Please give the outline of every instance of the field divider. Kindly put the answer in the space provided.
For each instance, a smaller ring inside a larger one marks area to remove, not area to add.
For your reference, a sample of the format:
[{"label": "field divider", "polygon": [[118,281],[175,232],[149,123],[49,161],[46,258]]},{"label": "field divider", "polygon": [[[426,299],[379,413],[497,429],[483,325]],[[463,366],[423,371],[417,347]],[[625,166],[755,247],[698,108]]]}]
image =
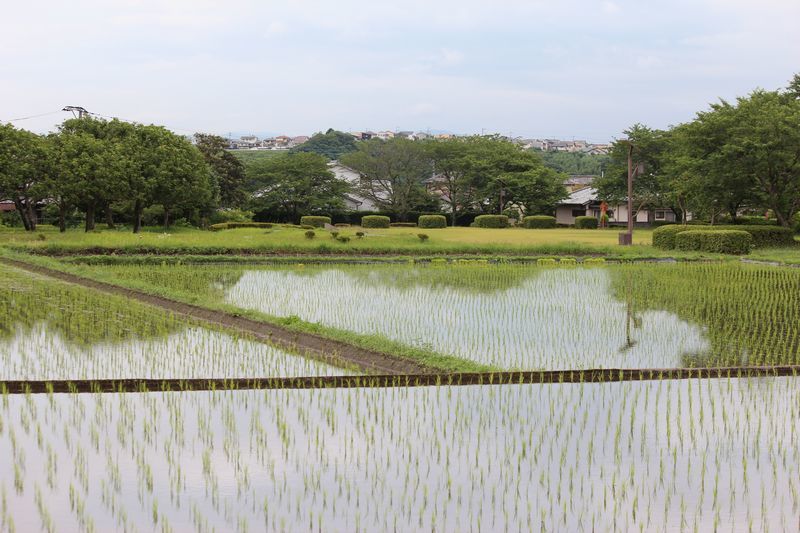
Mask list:
[{"label": "field divider", "polygon": [[699,379],[734,379],[792,377],[800,376],[800,365],[777,366],[684,368],[640,369],[606,368],[602,369],[518,371],[464,373],[357,375],[333,376],[231,378],[117,379],[41,380],[0,380],[0,393],[4,394],[102,393],[188,392],[193,391],[262,390],[333,389],[366,388],[400,388],[442,386],[502,386],[526,384],[570,384]]},{"label": "field divider", "polygon": [[119,295],[167,310],[175,314],[240,332],[275,346],[333,366],[348,368],[355,367],[366,373],[376,374],[401,375],[432,374],[438,370],[403,357],[363,348],[341,341],[310,333],[294,331],[274,324],[182,302],[142,291],[91,279],[54,269],[14,259],[0,257],[0,263],[30,272],[110,294]]}]

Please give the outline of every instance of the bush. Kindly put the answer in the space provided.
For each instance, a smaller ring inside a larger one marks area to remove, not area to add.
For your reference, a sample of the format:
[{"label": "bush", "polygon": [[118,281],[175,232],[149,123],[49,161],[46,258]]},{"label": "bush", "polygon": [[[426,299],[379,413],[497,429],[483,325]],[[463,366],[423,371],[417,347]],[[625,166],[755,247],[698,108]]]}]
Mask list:
[{"label": "bush", "polygon": [[362,231],[359,231],[355,233],[356,237],[359,238],[359,239],[364,237],[365,235],[366,234]]},{"label": "bush", "polygon": [[[748,232],[752,237],[752,243],[755,248],[791,246],[794,242],[791,229],[778,226],[756,225],[749,225],[729,226],[702,226],[704,231],[721,231],[738,230]],[[654,246],[663,249],[674,249],[676,245],[676,236],[684,232],[696,230],[697,226],[692,226],[673,224],[654,229],[652,240]]]},{"label": "bush", "polygon": [[392,227],[417,227],[417,224],[412,222],[397,222],[395,223],[390,223],[389,226]]},{"label": "bush", "polygon": [[480,215],[475,218],[474,223],[474,227],[489,228],[505,228],[509,227],[509,218],[505,215]]},{"label": "bush", "polygon": [[578,229],[598,229],[598,218],[591,216],[578,216],[575,220],[575,227]]},{"label": "bush", "polygon": [[758,225],[777,226],[778,224],[777,220],[773,218],[766,218],[762,216],[738,216],[735,222],[736,225]]},{"label": "bush", "polygon": [[675,245],[676,249],[686,251],[699,251],[739,255],[748,254],[753,244],[753,238],[751,234],[746,231],[738,230],[690,230],[676,234],[675,239]]},{"label": "bush", "polygon": [[307,230],[304,235],[307,239],[311,239],[315,238],[316,235],[314,231],[312,230]]},{"label": "bush", "polygon": [[426,234],[421,233],[417,235],[421,242],[424,242],[428,240],[429,238],[430,237]]},{"label": "bush", "polygon": [[800,212],[799,212],[795,215],[794,222],[794,232],[798,234],[800,234]]},{"label": "bush", "polygon": [[339,236],[335,239],[338,241],[343,243],[347,243],[350,241],[350,237],[348,236]]},{"label": "bush", "polygon": [[538,215],[528,216],[524,217],[523,222],[523,227],[530,229],[547,229],[556,227],[556,218],[552,216]]},{"label": "bush", "polygon": [[443,215],[421,215],[418,220],[418,224],[417,225],[421,228],[447,228],[447,218]]},{"label": "bush", "polygon": [[331,224],[331,218],[326,216],[302,216],[300,220],[300,225],[309,225],[313,227],[324,228],[326,224]]},{"label": "bush", "polygon": [[212,224],[208,229],[212,231],[219,231],[228,229],[249,228],[264,228],[268,229],[273,227],[273,223],[251,222],[225,222],[227,223]]},{"label": "bush", "polygon": [[374,215],[370,215],[361,217],[361,226],[365,228],[390,228],[390,219],[388,216]]}]

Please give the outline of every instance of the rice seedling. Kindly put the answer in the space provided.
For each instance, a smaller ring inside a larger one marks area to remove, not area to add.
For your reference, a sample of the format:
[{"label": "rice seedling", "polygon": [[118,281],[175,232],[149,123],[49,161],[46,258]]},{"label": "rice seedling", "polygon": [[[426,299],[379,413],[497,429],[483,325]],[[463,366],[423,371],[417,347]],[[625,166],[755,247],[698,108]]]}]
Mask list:
[{"label": "rice seedling", "polygon": [[[446,387],[98,394],[12,395],[0,412],[5,422],[0,448],[3,457],[18,457],[23,449],[25,484],[18,492],[3,485],[4,525],[12,520],[18,530],[46,529],[48,523],[67,530],[147,529],[167,524],[176,530],[444,530],[714,530],[793,530],[798,525],[800,449],[800,377],[745,379],[714,379],[617,383]],[[47,456],[52,453],[62,469],[54,486],[47,484]],[[13,479],[14,460],[0,463],[0,480]],[[94,445],[88,426],[94,427],[100,441]]]}]

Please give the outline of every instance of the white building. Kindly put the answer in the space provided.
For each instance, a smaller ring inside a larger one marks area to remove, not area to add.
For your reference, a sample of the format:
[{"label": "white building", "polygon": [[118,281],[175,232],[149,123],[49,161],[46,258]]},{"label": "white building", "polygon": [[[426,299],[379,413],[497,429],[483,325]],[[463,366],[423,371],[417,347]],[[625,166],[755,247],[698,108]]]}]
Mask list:
[{"label": "white building", "polygon": [[[570,193],[568,197],[560,202],[556,208],[556,224],[573,225],[577,216],[592,216],[597,218],[601,217],[601,203],[598,198],[597,190],[591,187],[586,187]],[[675,212],[669,208],[649,208],[639,210],[634,217],[634,224],[650,224],[654,222],[678,222]],[[627,225],[628,221],[627,203],[608,205],[609,225]]]},{"label": "white building", "polygon": [[[339,179],[347,182],[356,190],[361,182],[361,175],[356,171],[335,161],[330,161],[328,165],[329,170]],[[362,196],[355,192],[347,193],[344,198],[346,209],[354,211],[380,211],[379,207],[370,199]]]}]

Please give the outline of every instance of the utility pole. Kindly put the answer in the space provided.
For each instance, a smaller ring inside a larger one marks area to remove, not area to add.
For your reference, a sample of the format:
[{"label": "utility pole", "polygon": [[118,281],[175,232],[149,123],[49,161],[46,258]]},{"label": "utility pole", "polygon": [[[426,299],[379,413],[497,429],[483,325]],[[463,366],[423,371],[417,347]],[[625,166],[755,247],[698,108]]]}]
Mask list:
[{"label": "utility pole", "polygon": [[631,140],[619,141],[628,144],[627,157],[627,232],[619,234],[619,245],[632,245],[633,241],[634,218],[633,217],[633,182],[634,176],[640,174],[643,170],[643,166],[640,162],[634,169],[633,162],[633,153],[634,145]]},{"label": "utility pole", "polygon": [[75,118],[82,119],[90,113],[84,108],[79,106],[65,106],[61,111],[67,111],[72,112]]}]

